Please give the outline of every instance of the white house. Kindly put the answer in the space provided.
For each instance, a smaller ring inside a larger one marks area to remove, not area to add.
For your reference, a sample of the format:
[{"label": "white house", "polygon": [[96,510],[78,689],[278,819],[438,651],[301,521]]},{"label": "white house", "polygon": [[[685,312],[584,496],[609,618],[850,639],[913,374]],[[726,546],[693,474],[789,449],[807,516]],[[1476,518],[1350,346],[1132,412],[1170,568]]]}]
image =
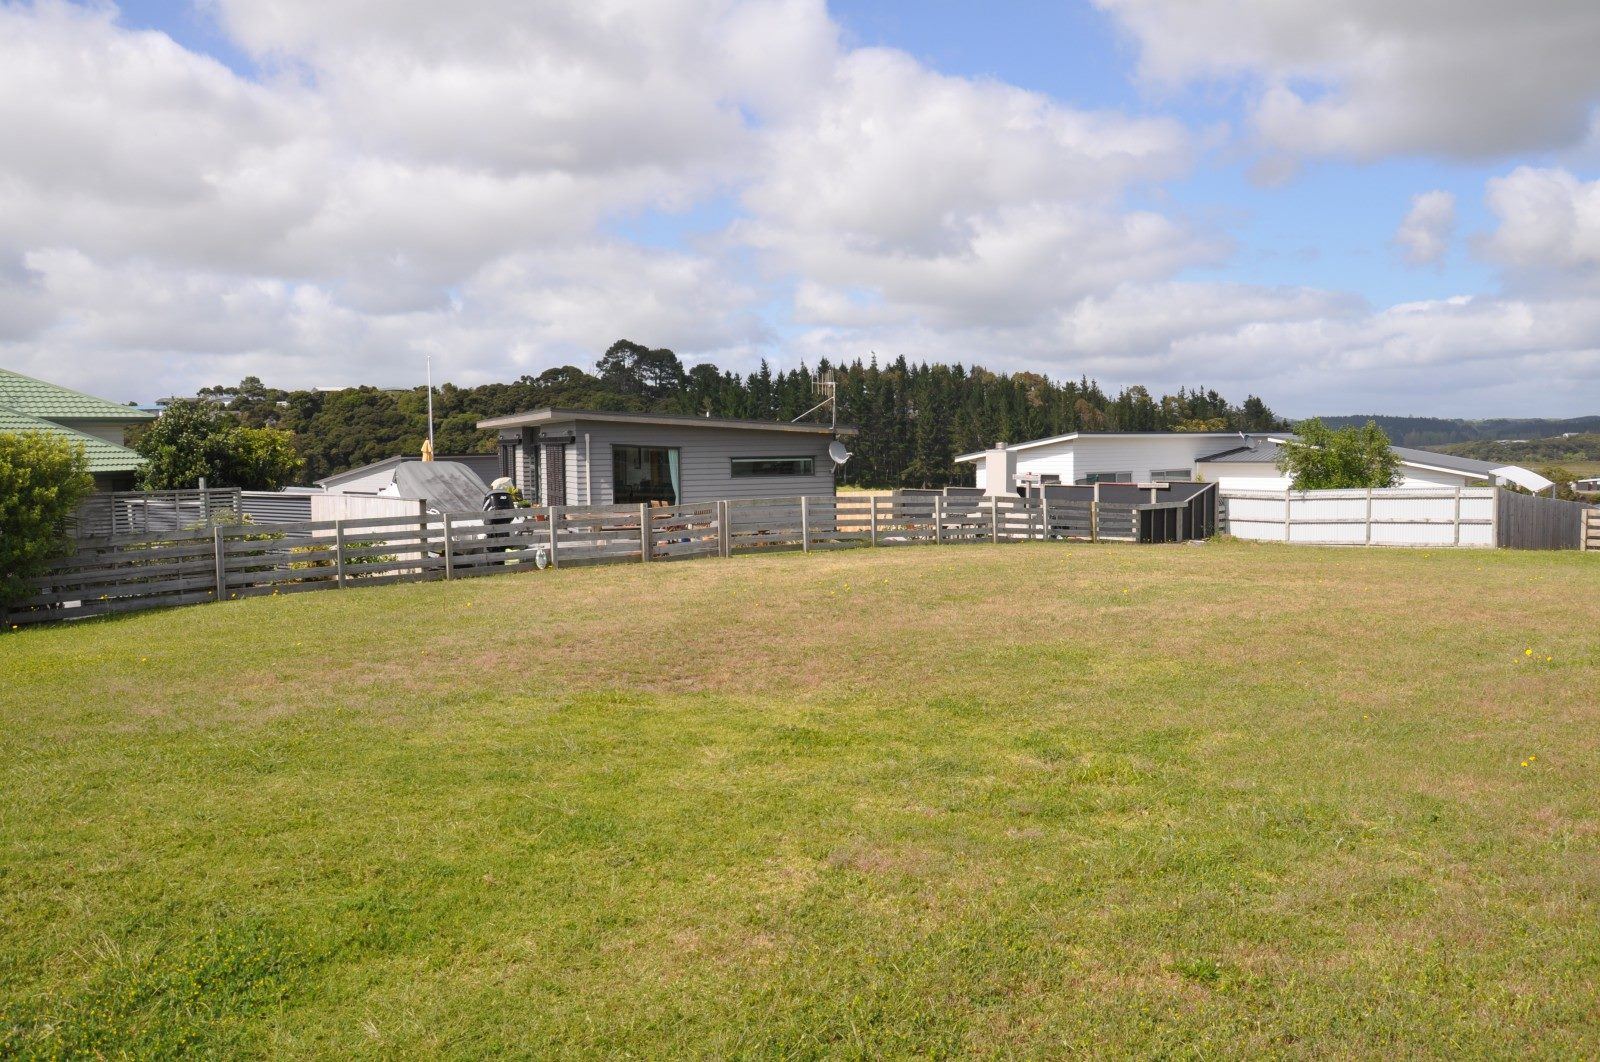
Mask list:
[{"label": "white house", "polygon": [[[956,461],[975,465],[975,485],[991,494],[1014,493],[1019,486],[1039,483],[1088,484],[1099,482],[1130,483],[1203,480],[1227,490],[1284,490],[1290,481],[1276,465],[1284,445],[1295,440],[1294,434],[1221,432],[1190,433],[1114,432],[1076,432],[957,456]],[[1514,483],[1532,491],[1548,489],[1552,483],[1528,469],[1403,447],[1391,448],[1400,459],[1401,487],[1462,487]]]}]

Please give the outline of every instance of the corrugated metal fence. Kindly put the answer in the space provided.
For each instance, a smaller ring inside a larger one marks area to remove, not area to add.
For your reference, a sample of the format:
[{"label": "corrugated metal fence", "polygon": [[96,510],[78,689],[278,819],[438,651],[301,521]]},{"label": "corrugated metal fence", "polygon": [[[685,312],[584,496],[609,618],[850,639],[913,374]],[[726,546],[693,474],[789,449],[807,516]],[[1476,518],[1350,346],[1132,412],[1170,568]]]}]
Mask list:
[{"label": "corrugated metal fence", "polygon": [[133,492],[107,492],[93,494],[80,506],[71,523],[71,534],[79,538],[145,535],[208,526],[213,523],[239,520],[241,513],[241,491],[229,488],[222,489]]},{"label": "corrugated metal fence", "polygon": [[1167,540],[1169,527],[1188,537],[1209,533],[1210,528],[1189,526],[1197,509],[1189,503],[1140,503],[934,496],[830,496],[712,502],[679,506],[557,506],[489,513],[386,515],[362,519],[223,526],[165,534],[79,542],[77,551],[31,582],[35,594],[4,617],[10,625],[71,619],[206,601],[417,580],[451,579],[528,570],[538,566],[653,561],[776,550],[816,550],[940,543],[1139,539],[1144,528],[1159,531],[1145,540]]},{"label": "corrugated metal fence", "polygon": [[1520,494],[1493,487],[1474,488],[1397,488],[1298,492],[1229,490],[1223,493],[1226,529],[1239,538],[1314,544],[1424,546],[1535,549],[1577,549],[1582,545],[1584,521],[1593,510],[1582,504]]}]

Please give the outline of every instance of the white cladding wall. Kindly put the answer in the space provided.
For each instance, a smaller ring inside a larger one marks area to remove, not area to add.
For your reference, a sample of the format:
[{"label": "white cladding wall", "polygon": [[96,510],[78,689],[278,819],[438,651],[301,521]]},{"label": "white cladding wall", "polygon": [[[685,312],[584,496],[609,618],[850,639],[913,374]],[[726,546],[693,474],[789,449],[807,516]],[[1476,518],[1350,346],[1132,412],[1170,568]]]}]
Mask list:
[{"label": "white cladding wall", "polygon": [[1225,462],[1212,464],[1202,463],[1197,466],[1198,473],[1204,481],[1217,483],[1224,492],[1230,489],[1269,490],[1283,490],[1290,486],[1290,480],[1279,471],[1273,463],[1263,462]]},{"label": "white cladding wall", "polygon": [[[1198,473],[1207,482],[1216,482],[1224,492],[1230,490],[1285,490],[1291,485],[1290,480],[1271,463],[1222,462],[1197,464]],[[1403,465],[1400,470],[1402,478],[1398,486],[1419,488],[1442,487],[1446,488],[1484,486],[1486,482],[1463,474],[1417,468]]]},{"label": "white cladding wall", "polygon": [[394,481],[394,466],[388,466],[368,473],[328,485],[327,492],[333,494],[373,495]]},{"label": "white cladding wall", "polygon": [[113,421],[103,422],[76,420],[69,419],[61,422],[77,431],[120,446],[126,444],[126,437],[129,425],[126,421]]},{"label": "white cladding wall", "polygon": [[1074,439],[1020,450],[1016,454],[1018,476],[1029,473],[1058,475],[1063,484],[1075,483],[1091,474],[1127,472],[1135,482],[1150,480],[1153,472],[1185,469],[1192,473],[1197,458],[1224,450],[1239,442],[1238,435],[1174,433],[1154,436],[1081,435]]}]

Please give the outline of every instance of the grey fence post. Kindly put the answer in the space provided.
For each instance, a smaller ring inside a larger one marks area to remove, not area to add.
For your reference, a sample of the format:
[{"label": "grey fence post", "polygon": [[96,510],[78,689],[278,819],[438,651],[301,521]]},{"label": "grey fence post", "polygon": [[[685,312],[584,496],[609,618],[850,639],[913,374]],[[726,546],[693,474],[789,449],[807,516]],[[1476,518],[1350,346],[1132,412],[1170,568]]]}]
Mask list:
[{"label": "grey fence post", "polygon": [[998,496],[991,496],[991,544],[997,544],[999,540],[998,535]]},{"label": "grey fence post", "polygon": [[1284,541],[1288,543],[1291,539],[1291,492],[1292,488],[1286,488],[1284,492]]},{"label": "grey fence post", "polygon": [[647,562],[651,560],[651,554],[653,550],[651,520],[648,503],[641,503],[639,507],[641,526],[640,534],[641,548],[641,562]]},{"label": "grey fence post", "polygon": [[547,505],[546,510],[549,547],[549,564],[552,569],[559,567],[558,552],[558,530],[560,515],[554,505]]},{"label": "grey fence post", "polygon": [[800,500],[801,528],[802,548],[803,552],[810,552],[809,511],[808,496],[801,495]]},{"label": "grey fence post", "polygon": [[1095,543],[1099,541],[1100,507],[1100,484],[1097,480],[1093,485],[1090,506],[1090,541]]},{"label": "grey fence post", "polygon": [[1050,539],[1050,524],[1048,499],[1044,492],[1042,485],[1040,489],[1041,519],[1042,528],[1041,531],[1041,541],[1047,541]]},{"label": "grey fence post", "polygon": [[936,544],[942,544],[943,518],[943,495],[935,495],[933,502],[934,538]]},{"label": "grey fence post", "polygon": [[1453,540],[1453,545],[1459,546],[1461,539],[1461,524],[1462,490],[1459,486],[1455,488],[1454,497]]},{"label": "grey fence post", "polygon": [[343,519],[335,520],[334,534],[335,540],[336,584],[339,589],[345,588],[346,576],[345,539],[344,534]]},{"label": "grey fence post", "polygon": [[878,495],[873,494],[869,496],[870,504],[870,545],[875,548],[878,544]]},{"label": "grey fence post", "polygon": [[223,537],[223,527],[212,527],[214,554],[215,595],[216,601],[224,601],[227,596],[227,588],[225,554],[225,541]]},{"label": "grey fence post", "polygon": [[453,577],[453,528],[450,514],[446,513],[442,515],[443,525],[443,548],[445,580],[450,581]]},{"label": "grey fence post", "polygon": [[716,503],[718,530],[718,552],[721,557],[726,558],[731,557],[731,543],[730,530],[728,524],[730,513],[729,501],[721,500]]},{"label": "grey fence post", "polygon": [[1372,541],[1373,513],[1373,488],[1369,487],[1366,489],[1365,510],[1365,543],[1370,545]]}]

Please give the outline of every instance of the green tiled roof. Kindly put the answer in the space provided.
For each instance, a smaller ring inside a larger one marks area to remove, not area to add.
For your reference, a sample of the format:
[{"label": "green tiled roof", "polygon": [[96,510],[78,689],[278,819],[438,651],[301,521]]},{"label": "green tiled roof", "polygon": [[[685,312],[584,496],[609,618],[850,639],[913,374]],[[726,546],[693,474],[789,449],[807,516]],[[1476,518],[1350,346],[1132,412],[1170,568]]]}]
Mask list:
[{"label": "green tiled roof", "polygon": [[121,446],[0,404],[0,432],[12,433],[39,432],[64,437],[85,447],[91,473],[106,473],[134,471],[146,461],[132,450]]},{"label": "green tiled roof", "polygon": [[153,415],[135,408],[78,392],[8,370],[0,367],[0,406],[46,420],[113,420],[146,421],[155,419]]}]

